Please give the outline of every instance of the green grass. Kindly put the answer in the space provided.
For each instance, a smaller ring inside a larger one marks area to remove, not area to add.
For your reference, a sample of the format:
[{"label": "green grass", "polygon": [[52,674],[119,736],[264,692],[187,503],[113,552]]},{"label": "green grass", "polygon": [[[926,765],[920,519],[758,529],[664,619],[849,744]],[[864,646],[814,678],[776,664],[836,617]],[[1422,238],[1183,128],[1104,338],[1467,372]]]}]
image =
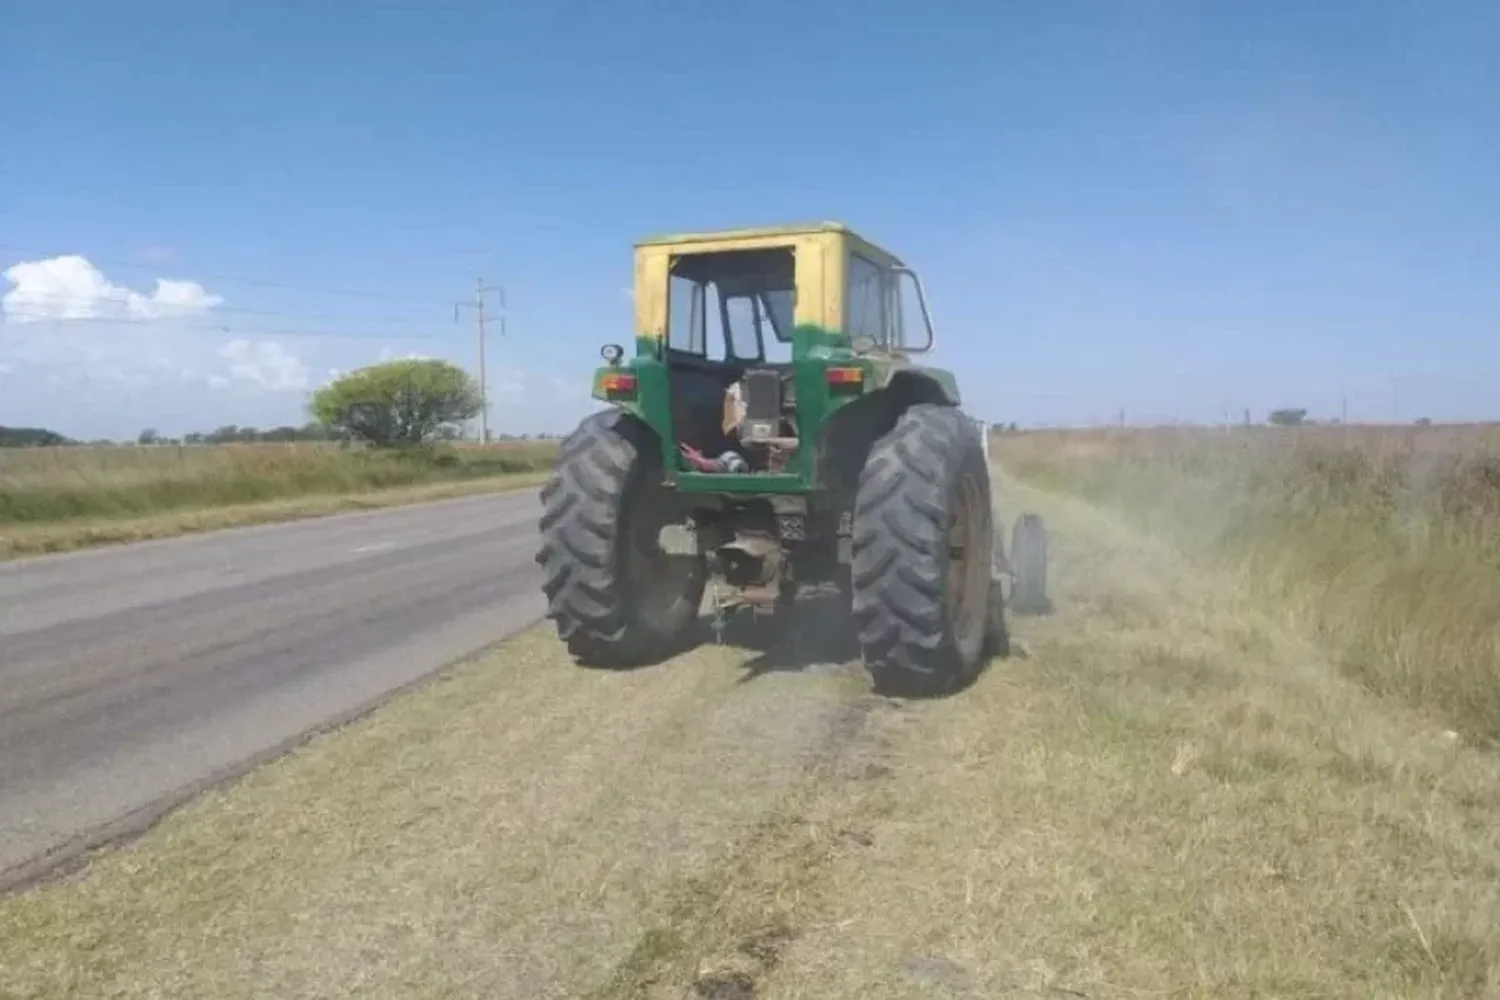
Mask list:
[{"label": "green grass", "polygon": [[1141,430],[1031,433],[997,437],[996,456],[1007,468],[1028,481],[1067,491],[1125,513],[1135,525],[1232,574],[1260,603],[1319,640],[1343,671],[1379,693],[1399,695],[1471,736],[1500,740],[1500,429],[1485,426],[1214,430]]},{"label": "green grass", "polygon": [[545,444],[441,449],[407,452],[345,450],[322,444],[253,444],[249,445],[9,449],[0,451],[0,524],[34,524],[79,518],[126,517],[176,510],[254,503],[318,494],[341,494],[539,471],[549,467],[556,448]]},{"label": "green grass", "polygon": [[539,483],[550,468],[557,450],[554,442],[450,447],[404,452],[346,450],[320,443],[137,447],[70,447],[0,450],[0,558],[333,513],[337,511],[393,505]]}]

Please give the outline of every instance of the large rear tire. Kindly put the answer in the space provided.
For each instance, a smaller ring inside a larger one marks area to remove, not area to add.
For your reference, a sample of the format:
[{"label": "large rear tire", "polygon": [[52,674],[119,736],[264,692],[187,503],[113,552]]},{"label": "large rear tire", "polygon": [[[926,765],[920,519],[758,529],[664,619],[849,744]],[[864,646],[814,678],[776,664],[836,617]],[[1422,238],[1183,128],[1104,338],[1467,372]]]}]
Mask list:
[{"label": "large rear tire", "polygon": [[990,604],[993,527],[988,470],[981,440],[968,420],[954,407],[918,403],[904,413],[889,433],[875,443],[860,477],[854,513],[852,574],[853,612],[866,665],[878,690],[924,696],[948,693],[972,681],[983,664]]},{"label": "large rear tire", "polygon": [[700,610],[707,572],[701,556],[672,556],[662,552],[657,538],[669,507],[662,484],[659,440],[642,422],[617,410],[589,415],[562,443],[554,473],[542,490],[541,547],[535,559],[542,566],[548,613],[574,658],[590,666],[628,667],[656,661],[674,653]]}]

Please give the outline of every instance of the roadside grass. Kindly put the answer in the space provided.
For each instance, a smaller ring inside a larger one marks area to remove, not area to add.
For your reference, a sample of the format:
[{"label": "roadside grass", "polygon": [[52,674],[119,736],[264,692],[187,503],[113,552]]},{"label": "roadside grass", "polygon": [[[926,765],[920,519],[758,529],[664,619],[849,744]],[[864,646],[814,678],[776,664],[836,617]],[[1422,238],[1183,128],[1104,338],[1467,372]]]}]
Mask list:
[{"label": "roadside grass", "polygon": [[1020,625],[1032,655],[1004,663],[969,695],[909,711],[893,780],[900,811],[869,829],[871,848],[831,865],[807,906],[818,929],[798,943],[765,986],[764,995],[1018,997],[1488,997],[1500,988],[1500,762],[1339,675],[1314,647],[1199,567],[1082,501],[1020,488],[1013,497],[1048,517],[1057,565],[1058,614]]},{"label": "roadside grass", "polygon": [[806,793],[802,777],[832,718],[858,690],[840,675],[741,685],[738,653],[710,646],[662,669],[624,675],[581,671],[560,658],[554,637],[536,629],[336,734],[331,734],[168,817],[134,845],[103,853],[77,877],[0,900],[0,994],[9,997],[104,996],[390,996],[578,997],[611,977],[614,963],[651,935],[654,908],[670,904],[660,893],[682,872],[710,870],[743,832],[771,821]]},{"label": "roadside grass", "polygon": [[428,449],[403,452],[348,451],[324,444],[257,444],[210,446],[92,447],[0,449],[0,559],[223,528],[438,499],[543,482],[555,455],[556,444],[546,442]]},{"label": "roadside grass", "polygon": [[81,874],[0,900],[0,996],[590,997],[594,1000],[913,997],[1484,997],[1500,992],[1500,760],[1339,673],[1317,646],[1239,586],[1107,511],[1070,495],[1006,486],[1006,521],[1022,506],[1044,513],[1053,532],[1055,615],[1015,621],[1021,653],[996,663],[972,689],[940,702],[894,703],[871,697],[855,663],[822,664],[802,621],[787,626],[780,656],[710,645],[658,667],[615,674],[572,666],[547,628],[534,629],[340,732],[326,736],[173,814],[132,845],[100,854]]},{"label": "roadside grass", "polygon": [[1500,741],[1500,426],[1438,427],[1316,427],[1301,429],[1159,430],[1025,433],[997,436],[996,456],[1026,480],[1060,489],[1123,512],[1140,530],[1172,540],[1215,572],[1229,576],[1294,628],[1317,637],[1339,668],[1381,694],[1398,695],[1476,740]]}]

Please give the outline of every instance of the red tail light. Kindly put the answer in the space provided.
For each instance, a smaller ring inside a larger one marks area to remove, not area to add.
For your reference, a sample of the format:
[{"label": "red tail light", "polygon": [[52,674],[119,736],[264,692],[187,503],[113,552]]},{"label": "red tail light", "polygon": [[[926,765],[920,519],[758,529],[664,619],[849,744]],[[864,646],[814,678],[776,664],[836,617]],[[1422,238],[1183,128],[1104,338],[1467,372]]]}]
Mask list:
[{"label": "red tail light", "polygon": [[611,397],[633,397],[637,390],[637,379],[634,374],[619,372],[610,372],[600,377],[600,388],[607,395]]},{"label": "red tail light", "polygon": [[826,370],[826,379],[828,386],[832,389],[859,389],[862,385],[864,374],[863,368],[858,367],[831,367]]}]

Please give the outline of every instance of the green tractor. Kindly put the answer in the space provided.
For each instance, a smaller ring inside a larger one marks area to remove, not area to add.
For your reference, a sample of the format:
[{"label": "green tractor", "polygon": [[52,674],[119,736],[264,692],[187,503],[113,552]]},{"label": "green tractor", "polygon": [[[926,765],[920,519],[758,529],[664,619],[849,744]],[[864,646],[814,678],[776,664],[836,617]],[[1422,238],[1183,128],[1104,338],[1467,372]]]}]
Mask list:
[{"label": "green tractor", "polygon": [[909,357],[933,348],[934,335],[922,284],[898,258],[836,223],[673,235],[638,242],[634,251],[636,330],[633,358],[620,345],[605,345],[592,395],[607,406],[585,419],[563,442],[554,474],[542,491],[540,562],[550,618],[577,660],[597,666],[631,666],[659,660],[678,650],[697,624],[707,591],[718,618],[746,609],[761,615],[787,608],[807,585],[836,586],[846,597],[864,660],[878,689],[937,694],[964,686],[1005,641],[1005,605],[1020,612],[1045,608],[1046,535],[1035,514],[1019,517],[1007,560],[992,508],[988,445],[983,427],[963,414],[953,373],[913,364]]}]

